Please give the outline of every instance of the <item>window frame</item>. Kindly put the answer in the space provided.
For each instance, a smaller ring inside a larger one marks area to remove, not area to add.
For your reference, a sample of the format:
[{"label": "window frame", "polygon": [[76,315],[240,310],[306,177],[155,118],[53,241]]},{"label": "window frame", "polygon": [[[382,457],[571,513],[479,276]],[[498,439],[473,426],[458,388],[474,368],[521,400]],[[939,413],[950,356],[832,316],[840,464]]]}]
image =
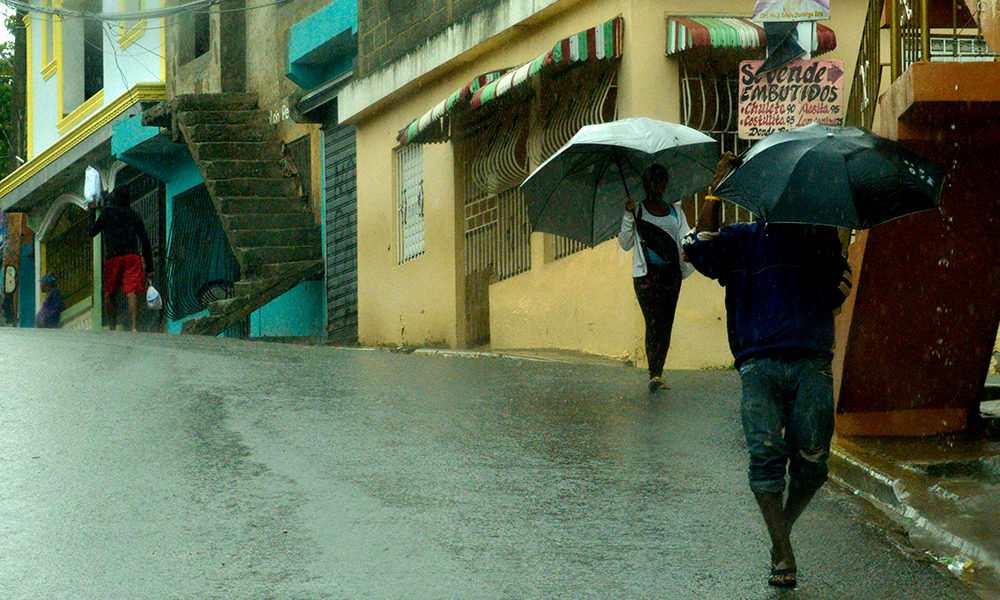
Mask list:
[{"label": "window frame", "polygon": [[403,265],[425,254],[426,250],[424,196],[424,171],[423,148],[419,143],[398,147],[394,154],[394,169],[396,173],[396,223],[397,265]]}]

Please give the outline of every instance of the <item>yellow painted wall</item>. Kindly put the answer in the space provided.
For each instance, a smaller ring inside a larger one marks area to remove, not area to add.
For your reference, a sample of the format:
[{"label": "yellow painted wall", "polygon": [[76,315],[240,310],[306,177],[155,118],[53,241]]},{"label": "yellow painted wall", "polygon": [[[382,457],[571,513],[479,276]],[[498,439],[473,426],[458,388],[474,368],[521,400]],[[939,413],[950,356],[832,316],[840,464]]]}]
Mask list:
[{"label": "yellow painted wall", "polygon": [[[357,129],[357,138],[359,151],[357,175],[358,197],[358,282],[359,338],[362,345],[435,345],[456,346],[456,239],[451,146],[447,144],[428,145],[424,147],[425,254],[401,265],[397,264],[396,219],[392,145],[385,140],[396,140],[395,121],[383,120],[378,125]],[[383,151],[368,153],[359,149],[378,146]]]},{"label": "yellow painted wall", "polygon": [[[623,0],[603,2],[565,3],[534,18],[518,31],[497,37],[452,63],[452,70],[428,74],[417,92],[397,95],[381,112],[366,115],[358,125],[359,331],[362,345],[440,343],[455,347],[463,342],[464,302],[460,285],[464,278],[461,217],[455,210],[454,169],[451,143],[424,145],[427,254],[405,265],[396,265],[395,210],[392,157],[397,132],[478,74],[531,60],[563,38],[620,15],[625,19],[624,55],[619,70],[618,117],[644,116],[676,122],[680,117],[679,82],[675,61],[665,56],[665,15],[750,15],[754,1],[704,1]],[[532,270],[490,287],[491,347],[496,350],[552,348],[579,351],[645,364],[643,345],[644,327],[631,282],[631,254],[620,249],[615,240],[556,261],[545,261],[544,234],[532,235]],[[695,273],[683,283],[667,368],[714,368],[732,365],[726,334],[723,289],[715,282]],[[865,0],[842,0],[835,4],[829,24],[838,33],[838,50],[822,58],[844,60],[848,92],[864,18]]]}]

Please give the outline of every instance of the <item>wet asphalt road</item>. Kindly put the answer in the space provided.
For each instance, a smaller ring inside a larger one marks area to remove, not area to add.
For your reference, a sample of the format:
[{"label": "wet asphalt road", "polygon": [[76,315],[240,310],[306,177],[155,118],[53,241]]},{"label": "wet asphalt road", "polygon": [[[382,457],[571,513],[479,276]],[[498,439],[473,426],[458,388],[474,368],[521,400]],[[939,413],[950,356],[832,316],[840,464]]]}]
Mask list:
[{"label": "wet asphalt road", "polygon": [[505,599],[959,599],[976,597],[938,566],[910,557],[869,521],[865,506],[829,483],[800,522],[796,536],[801,586],[793,592],[772,591],[764,584],[768,560],[764,529],[745,483],[745,460],[737,414],[738,380],[734,371],[668,373],[672,389],[652,397],[645,391],[643,373],[633,368],[584,366],[526,360],[413,355],[170,336],[0,329],[0,575],[0,599],[27,599],[482,600]]}]

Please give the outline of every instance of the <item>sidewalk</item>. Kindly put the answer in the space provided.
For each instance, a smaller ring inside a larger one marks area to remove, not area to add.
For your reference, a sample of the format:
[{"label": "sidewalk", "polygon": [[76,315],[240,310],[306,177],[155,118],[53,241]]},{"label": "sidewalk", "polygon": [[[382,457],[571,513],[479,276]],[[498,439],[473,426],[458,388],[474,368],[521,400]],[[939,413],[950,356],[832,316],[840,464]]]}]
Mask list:
[{"label": "sidewalk", "polygon": [[978,431],[967,434],[921,438],[835,438],[830,466],[832,478],[881,510],[906,531],[915,547],[924,549],[937,560],[948,565],[949,570],[977,589],[984,598],[1000,598],[1000,416],[1000,387],[988,383],[982,408],[983,425]]}]

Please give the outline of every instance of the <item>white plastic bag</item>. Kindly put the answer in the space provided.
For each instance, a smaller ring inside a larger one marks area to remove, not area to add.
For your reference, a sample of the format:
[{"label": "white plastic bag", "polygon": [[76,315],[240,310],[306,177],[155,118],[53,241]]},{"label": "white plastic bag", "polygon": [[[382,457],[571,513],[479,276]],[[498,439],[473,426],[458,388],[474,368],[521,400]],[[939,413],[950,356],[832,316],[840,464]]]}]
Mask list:
[{"label": "white plastic bag", "polygon": [[85,172],[85,179],[84,196],[87,202],[95,201],[99,198],[101,191],[101,177],[99,172],[92,166],[88,166]]},{"label": "white plastic bag", "polygon": [[152,310],[158,310],[162,308],[162,297],[153,285],[148,285],[146,295],[146,300],[148,308]]}]

